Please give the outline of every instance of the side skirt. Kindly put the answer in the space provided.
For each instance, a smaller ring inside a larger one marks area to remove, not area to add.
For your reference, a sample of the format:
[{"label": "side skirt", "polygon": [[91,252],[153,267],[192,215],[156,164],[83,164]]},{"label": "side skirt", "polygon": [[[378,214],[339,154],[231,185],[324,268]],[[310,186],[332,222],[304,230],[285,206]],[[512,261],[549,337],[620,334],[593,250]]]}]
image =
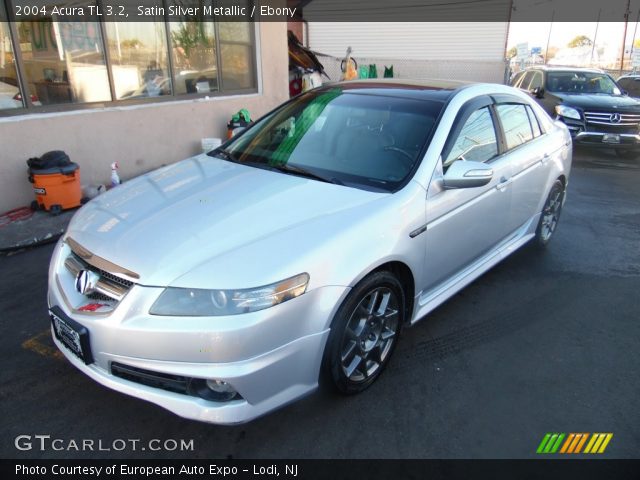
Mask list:
[{"label": "side skirt", "polygon": [[430,312],[517,250],[527,243],[534,237],[540,214],[535,215],[506,240],[502,242],[495,248],[451,278],[429,291],[418,295],[412,319],[410,323],[412,325],[423,319]]}]

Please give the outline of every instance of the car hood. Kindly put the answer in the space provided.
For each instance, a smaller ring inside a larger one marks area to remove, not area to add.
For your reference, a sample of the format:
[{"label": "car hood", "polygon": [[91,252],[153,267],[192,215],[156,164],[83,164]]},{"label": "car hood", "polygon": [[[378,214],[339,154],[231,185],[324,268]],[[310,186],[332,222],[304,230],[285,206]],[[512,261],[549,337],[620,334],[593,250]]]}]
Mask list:
[{"label": "car hood", "polygon": [[[304,225],[328,217],[389,195],[337,185],[233,163],[203,155],[199,155],[152,172],[125,183],[94,199],[79,210],[70,224],[67,235],[94,254],[138,274],[140,284],[151,286],[170,286],[174,280],[215,257],[258,243],[276,235],[281,239],[284,232],[295,227],[296,235]],[[290,238],[294,244],[298,238]]]},{"label": "car hood", "polygon": [[614,111],[629,111],[640,112],[640,102],[634,98],[624,95],[592,94],[569,94],[552,92],[553,95],[561,99],[562,103],[567,105],[579,107],[584,110],[595,109],[602,109]]}]

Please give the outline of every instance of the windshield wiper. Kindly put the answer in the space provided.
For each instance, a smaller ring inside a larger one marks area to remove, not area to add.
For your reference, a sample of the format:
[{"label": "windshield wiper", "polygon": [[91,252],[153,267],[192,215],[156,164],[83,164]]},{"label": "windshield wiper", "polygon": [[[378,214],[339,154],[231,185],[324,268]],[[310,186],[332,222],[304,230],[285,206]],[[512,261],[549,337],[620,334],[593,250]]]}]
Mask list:
[{"label": "windshield wiper", "polygon": [[217,149],[208,153],[209,156],[217,156],[220,158],[236,163],[241,163],[237,158],[228,151],[223,149]]},{"label": "windshield wiper", "polygon": [[269,166],[275,170],[280,171],[285,173],[289,173],[321,181],[326,183],[330,183],[338,185],[344,185],[343,182],[334,177],[326,177],[297,166],[285,164],[278,164]]}]

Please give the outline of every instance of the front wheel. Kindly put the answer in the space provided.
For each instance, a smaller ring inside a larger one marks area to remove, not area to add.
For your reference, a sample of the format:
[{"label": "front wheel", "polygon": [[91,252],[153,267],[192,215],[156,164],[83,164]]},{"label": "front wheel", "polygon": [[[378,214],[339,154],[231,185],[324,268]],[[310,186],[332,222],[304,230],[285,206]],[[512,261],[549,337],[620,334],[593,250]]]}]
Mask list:
[{"label": "front wheel", "polygon": [[536,232],[535,238],[538,245],[542,247],[546,247],[555,232],[560,216],[562,209],[565,192],[565,186],[561,180],[557,179],[553,185],[543,208]]},{"label": "front wheel", "polygon": [[395,276],[388,272],[384,271],[374,273],[363,280],[353,289],[339,309],[333,321],[324,358],[323,372],[330,382],[340,393],[347,394],[359,393],[369,387],[378,377],[387,365],[396,346],[405,313],[405,298],[402,286]]}]

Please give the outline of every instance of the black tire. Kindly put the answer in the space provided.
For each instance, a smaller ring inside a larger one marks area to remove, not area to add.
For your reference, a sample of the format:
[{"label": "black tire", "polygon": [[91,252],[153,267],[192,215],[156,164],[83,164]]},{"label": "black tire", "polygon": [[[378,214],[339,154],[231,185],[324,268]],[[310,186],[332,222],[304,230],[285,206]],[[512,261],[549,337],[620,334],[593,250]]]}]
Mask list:
[{"label": "black tire", "polygon": [[628,149],[616,148],[615,151],[616,155],[621,158],[626,159],[635,159],[640,155],[640,151],[636,150]]},{"label": "black tire", "polygon": [[565,192],[565,184],[558,178],[552,186],[541,213],[535,236],[535,243],[540,247],[545,248],[548,244],[553,236],[557,227],[562,209]]},{"label": "black tire", "polygon": [[[340,393],[349,395],[362,392],[376,380],[388,364],[397,344],[402,326],[405,319],[405,295],[401,284],[394,275],[386,271],[380,271],[369,275],[354,287],[340,307],[333,320],[323,360],[322,376],[327,383]],[[353,351],[352,357],[347,353]]]},{"label": "black tire", "polygon": [[33,200],[30,204],[30,209],[33,211],[37,211],[41,208],[40,207],[39,203],[35,200]]}]

